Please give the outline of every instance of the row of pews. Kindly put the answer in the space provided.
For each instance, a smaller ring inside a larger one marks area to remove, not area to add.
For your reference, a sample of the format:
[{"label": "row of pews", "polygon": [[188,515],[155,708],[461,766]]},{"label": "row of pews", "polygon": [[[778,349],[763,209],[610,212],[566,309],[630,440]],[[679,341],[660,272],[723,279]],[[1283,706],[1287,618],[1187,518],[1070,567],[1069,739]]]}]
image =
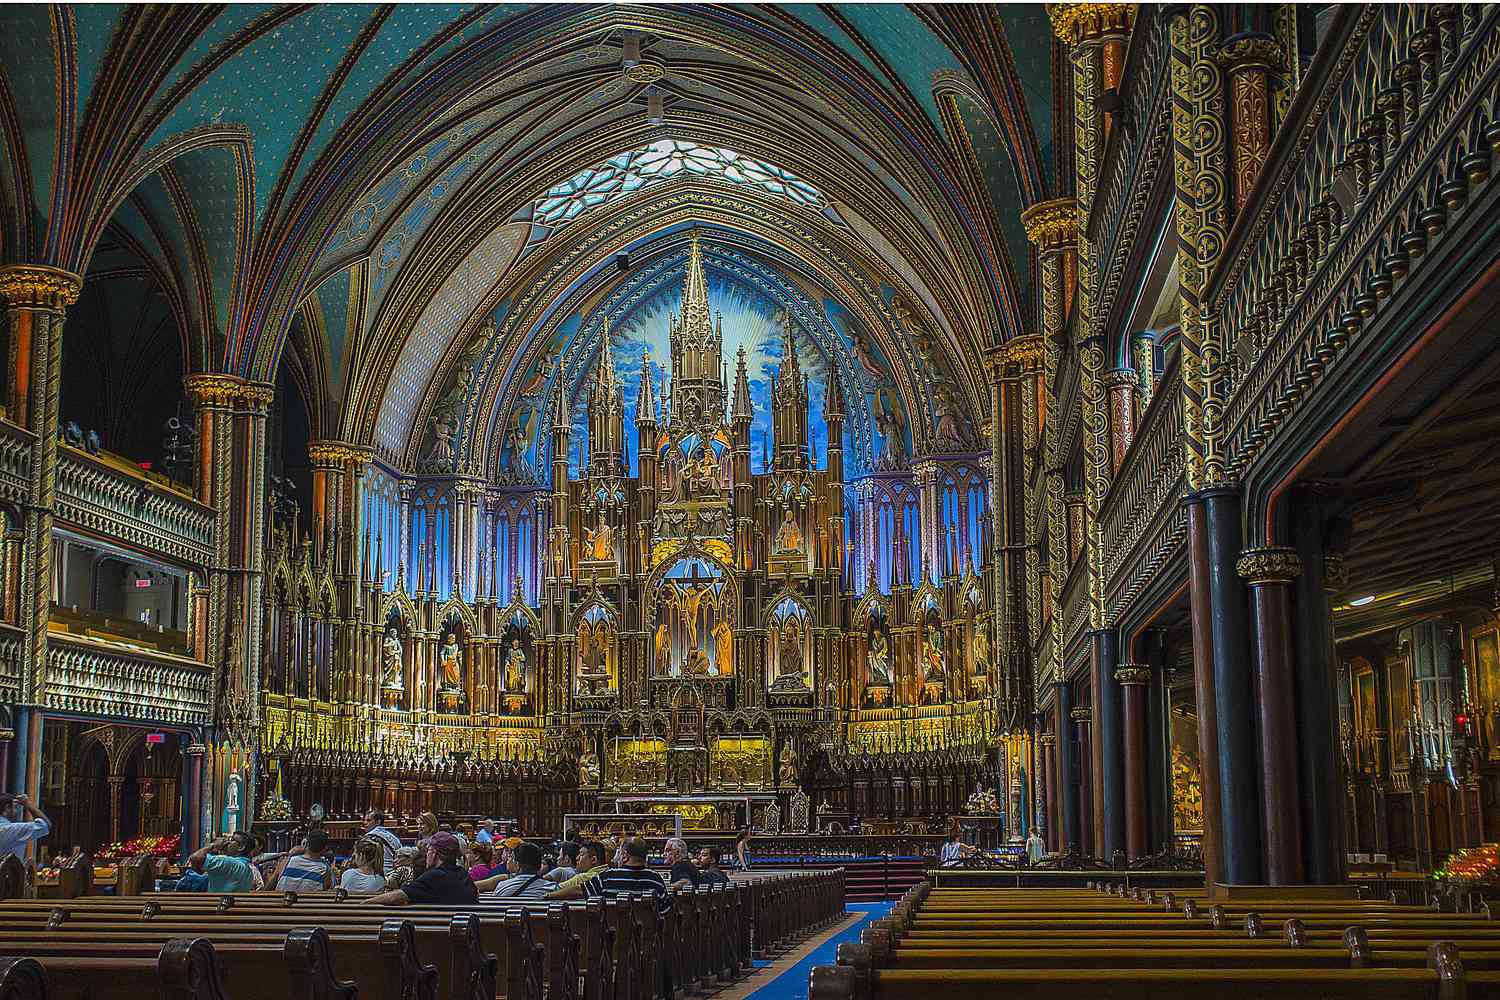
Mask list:
[{"label": "row of pews", "polygon": [[981,1000],[1037,995],[1138,1000],[1183,996],[1231,996],[1238,1000],[1382,1000],[1389,998],[1500,1000],[1500,926],[1487,912],[1452,913],[1386,902],[1333,898],[1275,897],[1214,900],[1199,890],[1160,892],[1099,883],[1085,889],[933,889],[925,881],[903,896],[886,918],[871,922],[858,941],[839,945],[835,965],[812,970],[809,1000]]},{"label": "row of pews", "polygon": [[639,896],[561,903],[485,900],[458,913],[452,908],[414,906],[395,909],[372,906],[339,890],[325,893],[165,894],[141,896],[90,896],[67,900],[11,899],[0,901],[0,1000],[123,1000],[155,996],[170,1000],[488,1000],[652,1000],[692,995],[747,974],[754,958],[773,957],[843,916],[843,872],[752,875],[725,885],[673,891],[671,911],[661,915],[651,898]]}]

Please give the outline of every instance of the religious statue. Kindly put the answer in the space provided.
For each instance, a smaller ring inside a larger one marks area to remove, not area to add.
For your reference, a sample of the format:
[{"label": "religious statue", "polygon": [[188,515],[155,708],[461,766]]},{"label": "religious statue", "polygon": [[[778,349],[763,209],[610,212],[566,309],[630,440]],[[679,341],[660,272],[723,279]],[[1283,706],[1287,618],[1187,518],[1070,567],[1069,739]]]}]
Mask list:
[{"label": "religious statue", "polygon": [[904,440],[902,428],[902,416],[900,410],[893,405],[889,407],[885,406],[883,393],[878,393],[876,401],[877,405],[875,420],[881,439],[881,449],[876,461],[876,467],[883,470],[901,467],[904,448]]},{"label": "religious statue", "polygon": [[778,783],[783,786],[790,787],[797,785],[798,781],[797,769],[794,760],[794,753],[784,753],[778,774]]},{"label": "religious statue", "polygon": [[525,692],[526,656],[518,636],[513,636],[505,656],[502,692],[510,694],[520,694]]},{"label": "religious statue", "polygon": [[240,830],[241,808],[241,793],[242,779],[238,773],[231,773],[227,783],[223,826],[225,834],[232,834]]},{"label": "religious statue", "polygon": [[987,631],[984,627],[980,627],[975,630],[974,640],[972,648],[974,657],[974,674],[979,675],[987,674],[990,666],[990,644]]},{"label": "religious statue", "polygon": [[928,622],[924,654],[924,681],[930,683],[942,683],[946,676],[945,658],[941,631],[936,623]]},{"label": "religious statue", "polygon": [[734,652],[732,627],[725,621],[721,621],[716,624],[711,633],[715,641],[716,661],[707,669],[710,676],[727,676],[733,674]]},{"label": "religious statue", "polygon": [[773,835],[780,832],[781,818],[780,807],[776,801],[771,801],[765,808],[762,814],[762,829],[764,833]]},{"label": "religious statue", "polygon": [[654,654],[655,672],[657,676],[665,676],[669,674],[671,669],[671,647],[667,624],[663,622],[657,626],[654,642]]},{"label": "religious statue", "polygon": [[801,633],[798,620],[793,617],[786,620],[781,629],[777,649],[777,675],[773,687],[781,689],[806,689]]},{"label": "religious statue", "polygon": [[707,493],[717,493],[722,489],[720,465],[711,447],[704,445],[697,464],[698,483],[700,491]]},{"label": "religious statue", "polygon": [[708,592],[705,588],[689,587],[685,588],[676,588],[676,602],[681,614],[684,625],[687,631],[687,648],[689,652],[698,649],[698,638],[700,611],[703,599]]},{"label": "religious statue", "polygon": [[439,660],[442,690],[446,692],[455,692],[461,688],[461,672],[458,642],[453,632],[449,630],[444,632],[443,641],[439,651]]},{"label": "religious statue", "polygon": [[381,686],[391,691],[402,691],[401,666],[401,636],[396,635],[396,628],[393,624],[386,632],[386,638],[381,644]]},{"label": "religious statue", "polygon": [[585,529],[585,544],[589,554],[589,558],[596,561],[605,561],[612,560],[614,556],[613,541],[613,528],[606,522],[602,509],[599,513],[597,527],[593,529]]},{"label": "religious statue", "polygon": [[578,763],[578,788],[593,788],[599,786],[600,776],[600,766],[596,754],[591,750],[586,748],[580,755]]},{"label": "religious statue", "polygon": [[870,683],[874,685],[891,685],[890,658],[890,645],[883,629],[876,628],[872,634],[869,655]]},{"label": "religious statue", "polygon": [[934,406],[934,435],[939,446],[960,446],[965,442],[966,433],[958,399],[952,388],[946,384],[940,384],[936,387]]},{"label": "religious statue", "polygon": [[790,833],[808,833],[809,825],[810,798],[806,792],[799,787],[793,792],[790,802]]},{"label": "religious statue", "polygon": [[792,509],[789,505],[785,510],[783,520],[777,531],[774,541],[774,548],[776,552],[802,552],[803,536]]},{"label": "religious statue", "polygon": [[431,443],[425,457],[425,463],[430,466],[444,468],[450,467],[453,461],[454,439],[457,429],[457,418],[455,413],[443,406],[431,417],[430,436]]}]

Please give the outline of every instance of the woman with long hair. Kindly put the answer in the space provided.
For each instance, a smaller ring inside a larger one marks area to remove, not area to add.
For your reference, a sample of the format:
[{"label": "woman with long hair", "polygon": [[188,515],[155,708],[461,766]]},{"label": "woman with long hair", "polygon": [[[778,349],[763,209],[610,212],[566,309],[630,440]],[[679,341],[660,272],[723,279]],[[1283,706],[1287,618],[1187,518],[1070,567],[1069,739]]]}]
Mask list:
[{"label": "woman with long hair", "polygon": [[371,838],[361,838],[355,845],[350,867],[346,868],[340,879],[340,887],[352,894],[368,895],[385,891],[386,881],[383,873],[384,863],[384,847]]}]

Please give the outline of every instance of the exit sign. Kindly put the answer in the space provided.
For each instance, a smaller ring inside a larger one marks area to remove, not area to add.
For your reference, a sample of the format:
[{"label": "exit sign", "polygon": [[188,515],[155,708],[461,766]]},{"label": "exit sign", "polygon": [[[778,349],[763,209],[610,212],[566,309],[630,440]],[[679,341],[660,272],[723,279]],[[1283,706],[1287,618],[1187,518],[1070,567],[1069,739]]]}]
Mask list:
[{"label": "exit sign", "polygon": [[164,744],[166,740],[166,734],[161,732],[155,732],[153,733],[148,733],[145,740],[148,745],[157,745]]},{"label": "exit sign", "polygon": [[148,578],[137,578],[135,581],[135,587],[139,589],[142,588],[148,588],[152,586],[152,581]]}]

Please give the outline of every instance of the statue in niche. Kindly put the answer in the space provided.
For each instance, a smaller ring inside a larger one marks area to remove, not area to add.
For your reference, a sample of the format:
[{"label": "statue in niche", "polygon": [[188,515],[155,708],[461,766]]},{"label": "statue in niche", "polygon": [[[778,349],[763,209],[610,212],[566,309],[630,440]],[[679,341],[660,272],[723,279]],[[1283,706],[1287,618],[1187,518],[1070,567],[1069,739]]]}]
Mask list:
[{"label": "statue in niche", "polygon": [[778,552],[801,552],[803,545],[803,537],[800,527],[797,523],[794,510],[789,506],[785,509],[783,520],[777,531],[774,541],[774,549]]},{"label": "statue in niche", "polygon": [[941,630],[936,622],[928,621],[926,628],[926,641],[924,651],[924,681],[928,683],[943,683],[946,677],[945,655]]},{"label": "statue in niche", "polygon": [[870,683],[874,685],[891,685],[890,656],[890,644],[883,629],[877,628],[872,631],[869,655]]},{"label": "statue in niche", "polygon": [[578,784],[580,788],[593,788],[598,786],[600,781],[600,765],[597,757],[592,750],[586,748],[580,756],[578,763]]},{"label": "statue in niche", "polygon": [[658,625],[654,638],[655,671],[658,676],[667,676],[671,670],[671,647],[667,624],[663,622]]},{"label": "statue in niche", "polygon": [[456,412],[445,406],[440,406],[431,418],[430,431],[430,444],[423,461],[428,466],[438,468],[448,468],[452,465],[454,453],[454,438],[456,434],[458,422]]},{"label": "statue in niche", "polygon": [[798,784],[798,776],[797,769],[794,759],[795,753],[789,750],[784,753],[778,774],[778,783],[785,787],[791,787]]},{"label": "statue in niche", "polygon": [[733,673],[734,652],[733,643],[733,631],[730,625],[724,621],[720,621],[714,627],[712,634],[715,641],[716,657],[716,662],[708,667],[708,673],[712,676],[727,676]]},{"label": "statue in niche", "polygon": [[771,801],[765,808],[762,814],[762,829],[765,833],[774,835],[780,832],[781,818],[781,811],[777,802]]},{"label": "statue in niche", "polygon": [[790,806],[790,832],[804,834],[808,832],[809,824],[810,796],[800,787],[791,795]]},{"label": "statue in niche", "polygon": [[453,630],[445,630],[439,652],[439,663],[441,675],[441,689],[445,692],[455,692],[459,690],[462,682],[459,645]]},{"label": "statue in niche", "polygon": [[720,465],[711,447],[706,446],[702,449],[697,465],[697,479],[700,493],[718,493],[722,488]]},{"label": "statue in niche", "polygon": [[699,623],[703,598],[708,592],[705,588],[691,587],[682,588],[676,587],[675,592],[676,605],[680,611],[684,625],[687,631],[687,648],[690,653],[698,649]]},{"label": "statue in niche", "polygon": [[981,626],[976,628],[973,641],[974,669],[975,675],[984,675],[988,673],[990,665],[990,643],[986,629]]},{"label": "statue in niche", "polygon": [[381,686],[391,691],[401,691],[403,686],[401,676],[401,636],[396,635],[396,627],[393,625],[386,630],[386,637],[381,644]]},{"label": "statue in niche", "polygon": [[606,522],[602,509],[599,513],[597,527],[593,529],[585,529],[585,541],[589,554],[589,558],[596,561],[605,561],[612,560],[614,556],[613,539],[613,528]]},{"label": "statue in niche", "polygon": [[241,809],[241,793],[242,779],[238,773],[231,773],[227,783],[223,826],[225,834],[234,834],[240,829]]},{"label": "statue in niche", "polygon": [[509,467],[512,472],[530,472],[531,468],[527,456],[536,410],[530,404],[520,406],[513,412],[507,436],[507,442],[510,448]]},{"label": "statue in niche", "polygon": [[784,689],[789,688],[806,689],[801,630],[797,616],[791,616],[784,623],[780,632],[777,651],[778,663],[778,673],[773,687]]},{"label": "statue in niche", "polygon": [[958,399],[950,385],[941,382],[935,389],[934,416],[934,436],[938,445],[944,447],[960,447],[965,443],[967,436]]},{"label": "statue in niche", "polygon": [[875,416],[875,422],[881,438],[880,452],[875,462],[878,469],[892,469],[901,467],[904,451],[903,422],[901,411],[895,405],[885,406],[885,392],[876,393],[877,410]]},{"label": "statue in niche", "polygon": [[526,683],[527,660],[519,636],[512,636],[504,661],[502,693],[519,694],[525,693]]}]

